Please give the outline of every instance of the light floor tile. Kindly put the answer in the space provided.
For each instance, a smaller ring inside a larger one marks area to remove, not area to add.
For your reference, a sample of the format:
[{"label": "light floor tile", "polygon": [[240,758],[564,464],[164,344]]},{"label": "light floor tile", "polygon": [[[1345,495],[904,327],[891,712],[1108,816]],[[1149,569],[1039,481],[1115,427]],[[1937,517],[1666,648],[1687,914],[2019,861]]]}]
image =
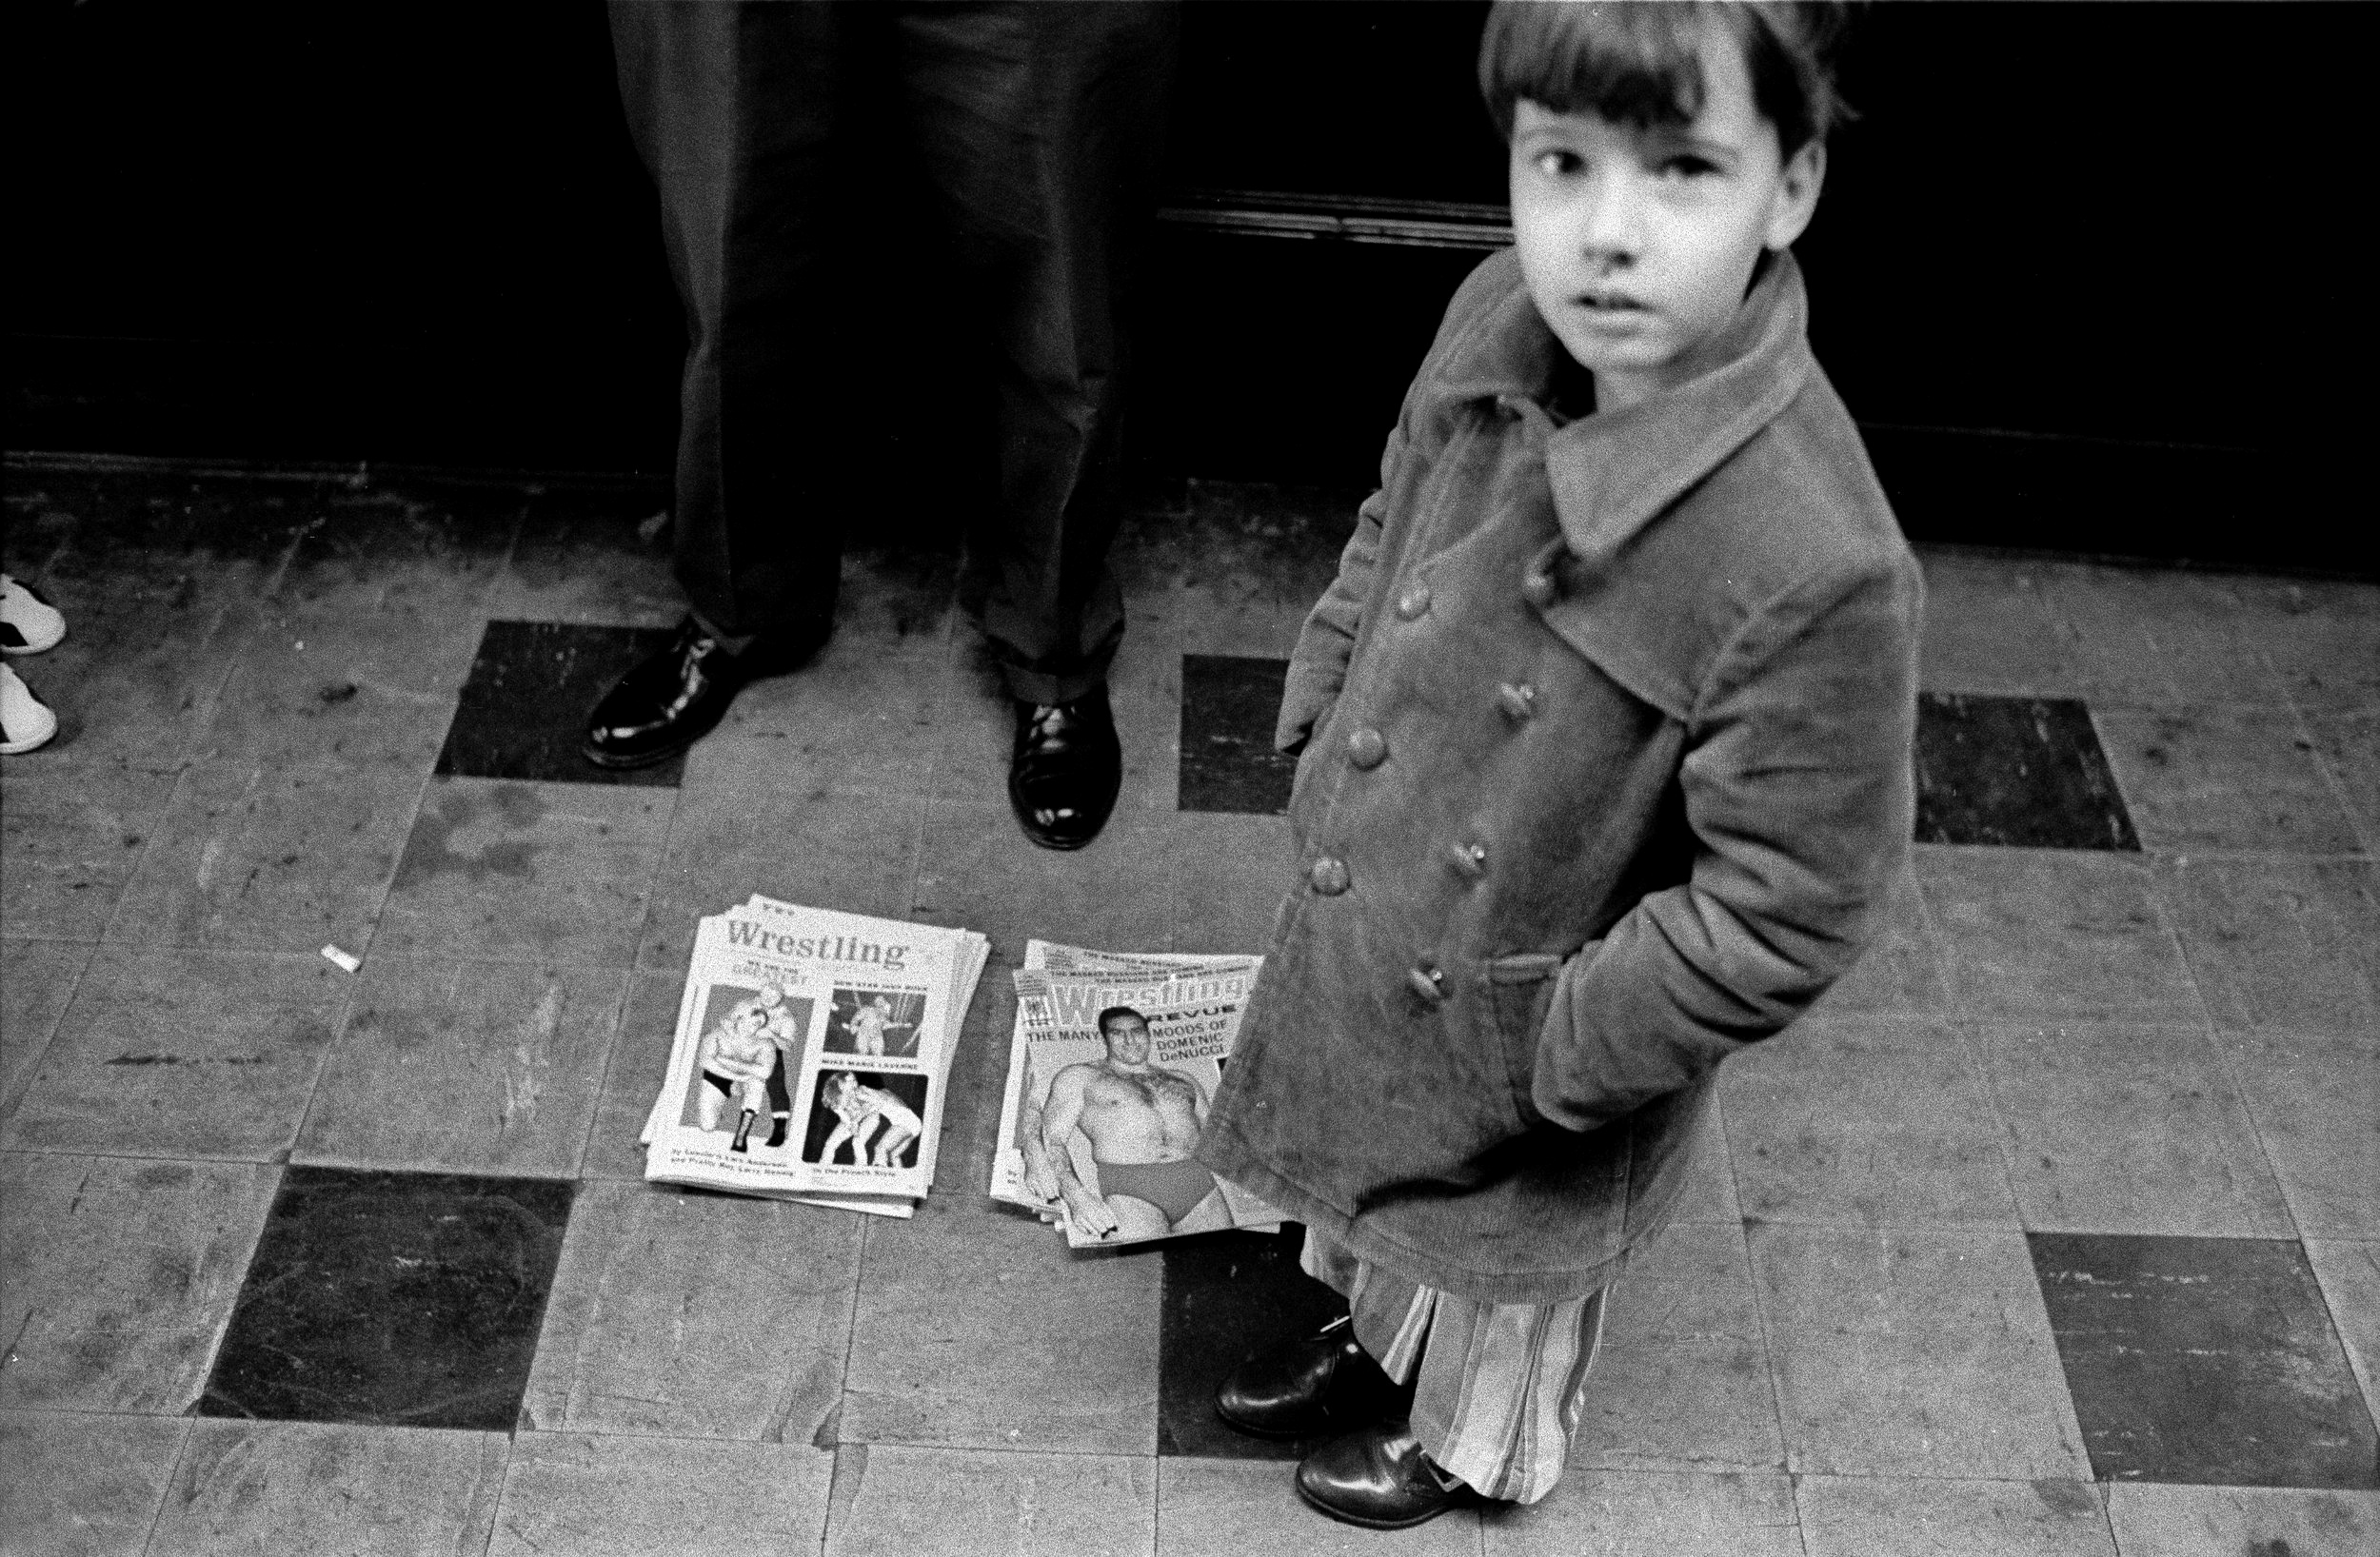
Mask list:
[{"label": "light floor tile", "polygon": [[1305,1505],[1294,1488],[1291,1463],[1169,1457],[1158,1462],[1156,1557],[1249,1557],[1253,1553],[1293,1549],[1303,1557],[1377,1557],[1385,1553],[1415,1557],[1475,1557],[1480,1543],[1479,1518],[1475,1509],[1458,1508],[1405,1532],[1378,1532],[1335,1521]]},{"label": "light floor tile", "polygon": [[2212,1024],[2225,1031],[2280,1028],[2311,1031],[2380,1032],[2380,867],[2367,861],[2275,858],[2227,859],[2181,857],[2160,862],[2157,885]]},{"label": "light floor tile", "polygon": [[1150,1251],[1073,1254],[1051,1231],[1027,1214],[987,1207],[962,1189],[928,1200],[912,1221],[871,1226],[839,1429],[842,1442],[1062,1451],[1082,1454],[1154,1453],[1157,1423],[1161,1261]]},{"label": "light floor tile", "polygon": [[894,652],[885,644],[854,641],[839,634],[814,659],[791,673],[750,682],[739,693],[721,726],[688,752],[686,788],[755,797],[773,788],[792,797],[840,796],[864,799],[914,798],[929,791],[943,721],[948,644],[938,639],[917,639]]},{"label": "light floor tile", "polygon": [[2380,1546],[2380,1493],[2214,1487],[2118,1484],[2109,1488],[2110,1517],[2121,1557],[2366,1557]]},{"label": "light floor tile", "polygon": [[1025,838],[1003,798],[989,804],[935,800],[926,812],[911,918],[973,929],[991,936],[996,954],[1021,961],[1028,937],[1121,951],[1164,947],[1172,922],[1173,817],[1119,809],[1095,841],[1076,852],[1040,849]]},{"label": "light floor tile", "polygon": [[1710,1105],[1697,1124],[1686,1180],[1672,1216],[1677,1224],[1713,1224],[1740,1229],[1743,1212],[1738,1199],[1731,1148],[1728,1139],[1722,1085],[1711,1093]]},{"label": "light floor tile", "polygon": [[197,1398],[269,1205],[279,1170],[250,1163],[196,1164],[13,1153],[0,1157],[0,1312],[18,1317],[6,1369],[0,1370],[0,1406],[165,1415],[182,1412]]},{"label": "light floor tile", "polygon": [[193,1423],[147,1557],[420,1557],[428,1552],[478,1553],[488,1541],[508,1450],[506,1436],[498,1433],[203,1420]]},{"label": "light floor tile", "polygon": [[486,604],[489,618],[593,625],[672,626],[685,614],[684,596],[671,573],[665,482],[569,487],[555,485],[530,499],[509,553],[491,583]]},{"label": "light floor tile", "polygon": [[2066,1480],[2026,1482],[1918,1480],[1905,1478],[1810,1476],[1798,1479],[1795,1494],[1810,1557],[1967,1557],[1985,1552],[1996,1557],[2116,1557],[2099,1490],[2092,1483]]},{"label": "light floor tile", "polygon": [[1920,686],[1934,692],[2003,695],[2076,695],[2087,676],[2074,631],[2063,624],[2044,593],[2042,566],[1994,558],[1974,558],[1934,548],[1918,553],[1928,587],[1920,663]]},{"label": "light floor tile", "polygon": [[1719,1072],[1738,1194],[1745,1216],[1788,1222],[1935,1227],[1947,1225],[2017,1226],[2016,1211],[1982,1083],[1954,1030],[1927,1019],[1815,1017],[1729,1059]]},{"label": "light floor tile", "polygon": [[320,956],[108,946],[96,954],[28,1085],[15,1115],[0,1130],[0,1144],[43,1150],[99,1152],[129,1156],[266,1159],[292,1145],[347,995],[346,976]]},{"label": "light floor tile", "polygon": [[629,975],[616,968],[418,960],[375,956],[355,978],[349,1015],[325,1066],[296,1150],[300,1161],[472,1172],[570,1175],[577,1172]]},{"label": "light floor tile", "polygon": [[675,792],[643,787],[605,787],[451,778],[430,783],[386,902],[374,952],[411,956],[446,956],[619,966],[629,962],[645,913],[650,879],[663,849]]},{"label": "light floor tile", "polygon": [[1790,1465],[1796,1473],[2083,1480],[2089,1471],[2030,1257],[2020,1234],[1975,1230],[1944,1234],[1900,1230],[1870,1232],[1754,1224],[1748,1236],[1776,1374]]},{"label": "light floor tile", "polygon": [[2303,1245],[2368,1407],[2376,1420],[2380,1420],[2380,1242],[2309,1240]]},{"label": "light floor tile", "polygon": [[1495,1508],[1482,1515],[1485,1557],[1804,1557],[1790,1479],[1782,1475],[1573,1469],[1545,1501],[1530,1507]]},{"label": "light floor tile", "polygon": [[271,768],[335,761],[372,766],[386,763],[426,773],[437,757],[484,621],[472,588],[426,586],[424,581],[398,572],[384,579],[345,582],[281,603],[252,628],[215,704],[211,720],[190,742],[194,755],[259,763]]},{"label": "light floor tile", "polygon": [[139,1557],[188,1429],[186,1420],[167,1417],[90,1415],[61,1412],[0,1411],[0,1557]]},{"label": "light floor tile", "polygon": [[2209,1039],[2198,1027],[2040,1026],[1988,1024],[1973,1033],[2008,1144],[2011,1175],[2027,1229],[2246,1237],[2286,1236],[2292,1231],[2290,1215],[2245,1106]]},{"label": "light floor tile", "polygon": [[1844,1013],[1909,1015],[1941,1015],[1947,1008],[1948,993],[1940,940],[1931,925],[1913,866],[1906,864],[1894,877],[1881,911],[1877,937],[1848,973],[1828,991],[1812,1014],[1821,1015]]},{"label": "light floor tile", "polygon": [[1268,948],[1275,920],[1284,899],[1298,885],[1298,855],[1286,817],[1180,812],[1170,819],[1173,902],[1172,949],[1185,953],[1263,954]]},{"label": "light floor tile", "polygon": [[1676,1225],[1632,1260],[1607,1298],[1605,1324],[1570,1461],[1575,1468],[1700,1471],[1782,1471],[1785,1463],[1768,1352],[1740,1226]]},{"label": "light floor tile", "polygon": [[424,784],[419,770],[335,766],[269,771],[247,762],[204,762],[191,765],[127,888],[109,938],[142,945],[216,946],[312,954],[327,941],[360,954],[368,944],[380,901],[394,869]]},{"label": "light floor tile", "polygon": [[2380,1116],[2380,1035],[2269,1033],[2222,1036],[2218,1040],[2253,1118],[2300,1234],[2310,1238],[2380,1238],[2380,1134],[2371,1122]]},{"label": "light floor tile", "polygon": [[954,634],[959,615],[956,598],[960,559],[954,552],[863,536],[850,537],[843,554],[834,640],[878,659],[898,656],[938,659]]},{"label": "light floor tile", "polygon": [[990,1551],[1019,1557],[1143,1557],[1154,1551],[1158,1462],[1148,1457],[1019,1452],[996,1453],[848,1444],[839,1451],[825,1557],[971,1557]]},{"label": "light floor tile", "polygon": [[84,941],[98,939],[169,802],[178,777],[171,771],[11,758],[0,777],[0,856],[7,863],[0,875],[0,924],[10,936]]},{"label": "light floor tile", "polygon": [[917,870],[922,802],[878,794],[859,795],[781,781],[761,770],[739,767],[681,790],[654,883],[638,958],[644,968],[684,974],[701,918],[746,902],[753,894],[850,913],[905,918]]},{"label": "light floor tile", "polygon": [[1997,1016],[2144,1021],[2198,1019],[2198,998],[2153,893],[2150,868],[2134,858],[2094,852],[1990,848],[1920,848],[1915,866],[1928,907],[1944,940],[1952,975],[1954,1018],[1978,1019]]},{"label": "light floor tile", "polygon": [[2288,709],[2243,709],[2204,705],[2152,710],[2105,709],[2094,714],[2107,755],[2144,846],[2158,850],[2230,849],[2315,854],[2353,853],[2360,842],[2334,789],[2316,762],[2296,713]]},{"label": "light floor tile", "polygon": [[2257,580],[2243,591],[2264,610],[2257,626],[2256,646],[2298,707],[2310,712],[2368,713],[2380,711],[2380,589],[2362,581]]},{"label": "light floor tile", "polygon": [[203,741],[204,728],[257,615],[255,601],[270,572],[262,559],[201,558],[147,548],[117,550],[103,558],[89,557],[78,545],[50,569],[40,584],[69,619],[68,637],[22,672],[59,715],[60,730],[46,751],[50,759],[99,766],[168,767]]},{"label": "light floor tile", "polygon": [[2082,565],[2044,570],[2043,597],[2071,638],[2084,695],[2095,705],[2169,705],[2217,702],[2286,707],[2286,692],[2257,651],[2257,627],[2263,615],[2243,599],[2237,579],[2222,575],[2132,567]]},{"label": "light floor tile", "polygon": [[2380,713],[2314,715],[2307,719],[2316,750],[2340,791],[2357,825],[2366,854],[2380,855]]},{"label": "light floor tile", "polygon": [[44,1054],[94,951],[88,943],[10,939],[0,940],[0,986],[7,994],[0,1001],[0,1121],[13,1110]]},{"label": "light floor tile", "polygon": [[815,1549],[823,1533],[834,1455],[803,1444],[757,1444],[716,1441],[522,1433],[515,1438],[487,1557],[709,1557],[715,1553],[786,1553]]},{"label": "light floor tile", "polygon": [[525,1428],[546,1432],[647,1435],[802,1444],[830,1432],[849,1335],[863,1217],[809,1207],[614,1181],[583,1185],[555,1277],[522,1412]]},{"label": "light floor tile", "polygon": [[643,1179],[645,1154],[639,1139],[645,1118],[665,1079],[684,982],[683,972],[646,972],[631,975],[625,1009],[604,1073],[603,1085],[579,1172],[585,1178]]}]

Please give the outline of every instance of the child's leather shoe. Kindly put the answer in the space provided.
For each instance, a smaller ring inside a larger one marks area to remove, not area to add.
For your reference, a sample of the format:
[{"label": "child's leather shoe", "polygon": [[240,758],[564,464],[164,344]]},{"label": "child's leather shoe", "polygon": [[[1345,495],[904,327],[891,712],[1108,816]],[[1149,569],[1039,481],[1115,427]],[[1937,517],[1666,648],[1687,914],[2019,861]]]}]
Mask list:
[{"label": "child's leather shoe", "polygon": [[1337,1519],[1369,1528],[1393,1529],[1419,1525],[1457,1506],[1478,1500],[1473,1488],[1433,1463],[1405,1421],[1381,1422],[1333,1440],[1307,1456],[1298,1468],[1295,1486],[1309,1505]]},{"label": "child's leather shoe", "polygon": [[1268,1439],[1292,1440],[1345,1431],[1401,1406],[1405,1397],[1355,1339],[1351,1320],[1342,1314],[1316,1333],[1284,1342],[1241,1362],[1219,1388],[1215,1405],[1221,1419],[1239,1430]]}]

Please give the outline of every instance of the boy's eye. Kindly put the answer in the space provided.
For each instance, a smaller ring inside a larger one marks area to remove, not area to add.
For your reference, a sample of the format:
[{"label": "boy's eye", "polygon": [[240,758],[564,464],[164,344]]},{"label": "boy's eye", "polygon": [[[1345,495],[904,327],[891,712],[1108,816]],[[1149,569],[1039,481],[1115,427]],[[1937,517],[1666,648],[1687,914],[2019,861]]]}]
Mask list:
[{"label": "boy's eye", "polygon": [[1716,165],[1706,158],[1693,154],[1677,154],[1659,163],[1658,170],[1663,177],[1675,179],[1693,179],[1704,177],[1717,171]]},{"label": "boy's eye", "polygon": [[1535,161],[1540,174],[1553,178],[1565,177],[1577,171],[1582,165],[1581,160],[1576,153],[1561,149],[1550,149],[1539,153]]}]

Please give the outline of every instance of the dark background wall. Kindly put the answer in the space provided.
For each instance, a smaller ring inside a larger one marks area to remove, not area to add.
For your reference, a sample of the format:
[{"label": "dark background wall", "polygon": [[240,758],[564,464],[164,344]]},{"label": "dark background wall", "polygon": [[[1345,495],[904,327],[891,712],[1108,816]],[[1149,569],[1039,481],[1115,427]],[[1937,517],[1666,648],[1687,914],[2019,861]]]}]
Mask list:
[{"label": "dark background wall", "polygon": [[[12,7],[7,24],[10,186],[10,447],[529,468],[666,470],[680,332],[646,186],[617,112],[603,10],[592,4],[89,4]],[[2367,424],[2374,329],[2356,218],[2368,193],[2365,92],[2376,11],[2356,5],[1974,5],[1874,6],[1845,60],[1845,89],[1862,117],[1837,139],[1825,206],[1800,250],[1812,279],[1816,348],[1857,417],[1913,535],[1989,543],[2368,568],[2350,519],[2370,508],[2345,464]],[[1364,483],[1407,377],[1473,251],[1246,236],[1164,224],[1154,239],[1132,450],[1143,472]],[[1168,187],[1501,204],[1502,154],[1470,85],[1478,4],[1192,3]],[[959,487],[902,488],[920,444],[965,439],[961,367],[934,358],[908,301],[931,291],[937,243],[903,192],[897,149],[849,209],[854,278],[853,470],[881,504],[966,502]]]}]

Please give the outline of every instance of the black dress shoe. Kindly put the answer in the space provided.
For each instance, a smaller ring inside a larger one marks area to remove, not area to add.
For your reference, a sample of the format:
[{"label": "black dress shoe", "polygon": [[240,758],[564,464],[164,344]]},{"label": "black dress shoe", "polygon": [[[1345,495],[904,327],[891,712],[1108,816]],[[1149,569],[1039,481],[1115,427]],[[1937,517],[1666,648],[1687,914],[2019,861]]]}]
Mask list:
[{"label": "black dress shoe", "polygon": [[1224,1381],[1215,1396],[1218,1414],[1227,1425],[1255,1436],[1279,1440],[1302,1439],[1349,1430],[1407,1409],[1411,1391],[1397,1387],[1355,1340],[1350,1319],[1342,1315],[1315,1334],[1291,1340],[1244,1360]]},{"label": "black dress shoe", "polygon": [[688,617],[667,649],[639,664],[621,678],[590,712],[582,753],[592,764],[608,769],[632,769],[655,764],[681,754],[718,724],[739,690],[750,680],[794,669],[825,637],[788,645],[754,645],[741,654],[731,653]]},{"label": "black dress shoe", "polygon": [[1013,809],[1029,840],[1054,850],[1079,849],[1095,838],[1112,811],[1121,783],[1121,747],[1104,686],[1071,701],[1053,705],[1017,702],[1017,729],[1007,787]]},{"label": "black dress shoe", "polygon": [[1478,1495],[1464,1483],[1436,1466],[1405,1423],[1380,1423],[1336,1439],[1308,1455],[1299,1466],[1294,1481],[1304,1501],[1334,1518],[1369,1528],[1395,1529],[1419,1525],[1459,1505],[1476,1501]]}]

